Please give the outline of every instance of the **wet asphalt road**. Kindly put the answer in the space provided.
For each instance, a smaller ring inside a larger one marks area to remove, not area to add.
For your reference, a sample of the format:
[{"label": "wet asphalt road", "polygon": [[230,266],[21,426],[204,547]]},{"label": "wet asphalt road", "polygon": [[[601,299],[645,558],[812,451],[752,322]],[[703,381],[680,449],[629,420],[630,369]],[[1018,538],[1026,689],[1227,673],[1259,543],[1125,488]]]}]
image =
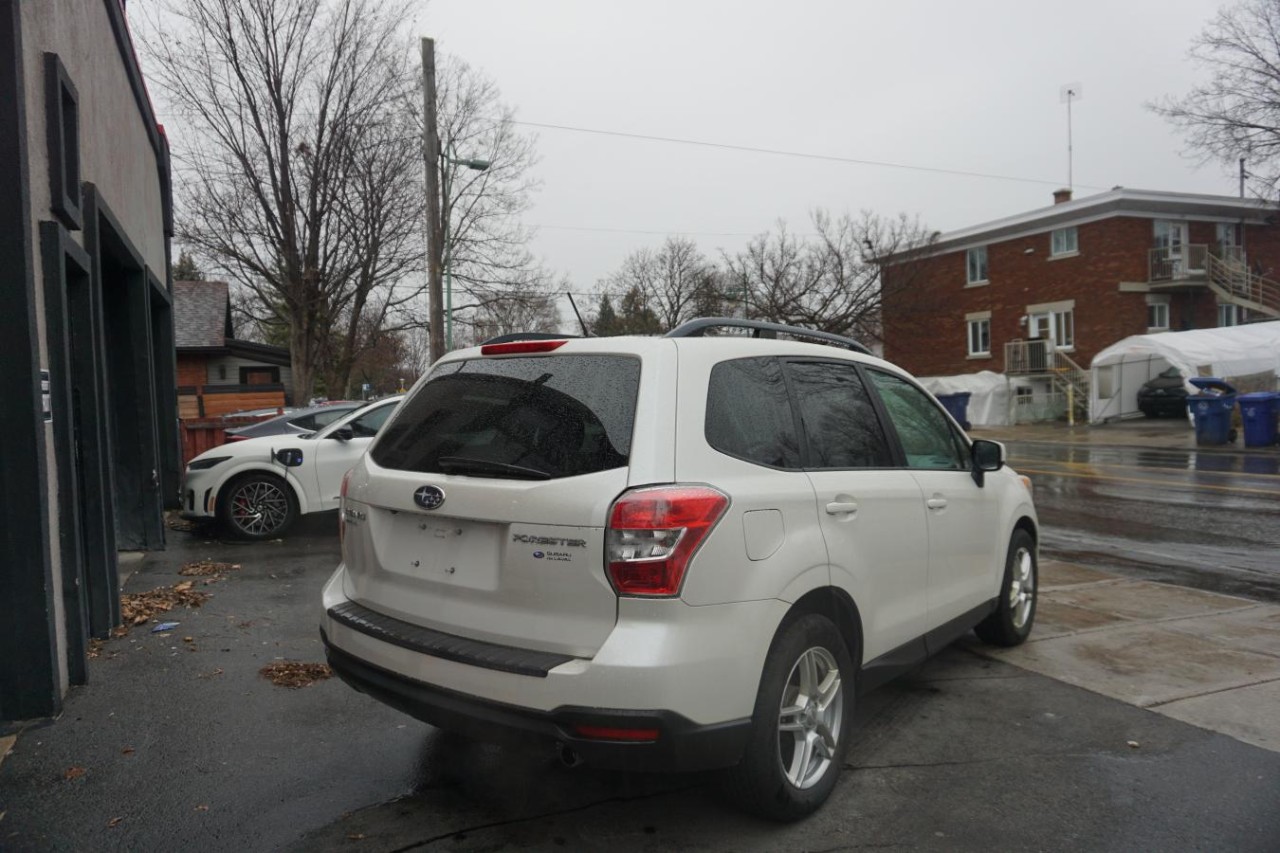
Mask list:
[{"label": "wet asphalt road", "polygon": [[1043,552],[1061,559],[1104,566],[1119,572],[1268,601],[1280,601],[1280,453],[1078,446],[1028,442],[1007,442],[1010,464],[1034,480],[1036,505],[1043,529]]}]

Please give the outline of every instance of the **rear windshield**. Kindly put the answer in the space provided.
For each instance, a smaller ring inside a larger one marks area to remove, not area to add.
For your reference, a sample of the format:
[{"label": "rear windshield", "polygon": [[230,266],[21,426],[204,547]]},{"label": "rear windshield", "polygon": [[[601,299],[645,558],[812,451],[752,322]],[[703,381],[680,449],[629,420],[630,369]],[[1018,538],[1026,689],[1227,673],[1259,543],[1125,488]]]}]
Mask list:
[{"label": "rear windshield", "polygon": [[401,411],[371,450],[372,459],[382,467],[399,470],[527,479],[548,479],[582,475],[628,465],[640,370],[639,359],[621,356],[581,355],[478,359],[439,366],[425,385],[404,403]]}]

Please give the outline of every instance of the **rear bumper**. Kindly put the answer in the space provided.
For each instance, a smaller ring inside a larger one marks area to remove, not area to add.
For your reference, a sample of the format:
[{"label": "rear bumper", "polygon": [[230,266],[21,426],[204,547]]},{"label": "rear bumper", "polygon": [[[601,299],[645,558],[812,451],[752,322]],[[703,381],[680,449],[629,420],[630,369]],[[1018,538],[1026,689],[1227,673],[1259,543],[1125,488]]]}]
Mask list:
[{"label": "rear bumper", "polygon": [[[322,629],[321,634],[330,666],[348,685],[392,707],[439,728],[487,741],[541,741],[570,748],[586,764],[603,768],[649,771],[695,771],[731,766],[739,762],[749,734],[750,719],[701,726],[676,712],[657,710],[628,710],[564,706],[548,711],[539,711],[471,696],[428,684],[365,662],[335,647]],[[578,726],[656,731],[656,738],[639,742],[586,738],[578,734]]]}]

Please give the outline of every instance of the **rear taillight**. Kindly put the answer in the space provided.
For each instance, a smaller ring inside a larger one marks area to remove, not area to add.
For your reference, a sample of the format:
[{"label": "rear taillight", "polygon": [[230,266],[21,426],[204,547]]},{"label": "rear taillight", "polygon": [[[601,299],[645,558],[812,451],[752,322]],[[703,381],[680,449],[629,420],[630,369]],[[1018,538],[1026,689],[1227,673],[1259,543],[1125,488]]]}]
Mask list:
[{"label": "rear taillight", "polygon": [[226,435],[226,441],[231,442],[247,440],[251,437],[237,434],[228,433]]},{"label": "rear taillight", "polygon": [[666,486],[635,489],[624,494],[613,505],[606,537],[606,566],[611,581],[618,595],[639,596],[674,596],[678,594],[689,563],[707,534],[723,515],[730,502],[726,494],[707,486]]}]

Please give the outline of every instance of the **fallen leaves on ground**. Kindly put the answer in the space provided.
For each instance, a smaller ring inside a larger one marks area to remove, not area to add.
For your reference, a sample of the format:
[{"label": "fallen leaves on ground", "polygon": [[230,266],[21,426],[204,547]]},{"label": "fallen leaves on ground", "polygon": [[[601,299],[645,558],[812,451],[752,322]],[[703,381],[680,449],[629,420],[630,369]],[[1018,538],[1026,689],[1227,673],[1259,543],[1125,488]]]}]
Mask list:
[{"label": "fallen leaves on ground", "polygon": [[200,673],[197,677],[202,679],[207,678],[214,677],[223,674],[224,670],[219,666],[209,673]]},{"label": "fallen leaves on ground", "polygon": [[210,806],[202,804],[195,807],[195,811],[203,812],[207,812]]},{"label": "fallen leaves on ground", "polygon": [[208,560],[201,560],[184,564],[178,572],[183,576],[220,576],[232,571],[241,570],[242,565]]},{"label": "fallen leaves on ground", "polygon": [[114,817],[106,823],[107,828],[114,828],[122,822],[124,818],[122,817]]},{"label": "fallen leaves on ground", "polygon": [[127,747],[122,749],[122,754],[127,756],[135,753],[135,749],[131,747]]},{"label": "fallen leaves on ground", "polygon": [[67,781],[71,781],[83,777],[87,772],[85,768],[77,766],[73,766],[64,771],[64,779]]},{"label": "fallen leaves on ground", "polygon": [[121,595],[121,613],[125,626],[132,626],[142,624],[158,614],[168,612],[178,606],[197,608],[210,598],[210,594],[192,589],[193,581],[184,581],[172,586],[162,587],[145,592]]},{"label": "fallen leaves on ground", "polygon": [[277,685],[295,689],[311,685],[317,681],[330,678],[333,673],[328,665],[317,663],[307,663],[292,661],[278,661],[260,668],[260,675],[270,680]]}]

